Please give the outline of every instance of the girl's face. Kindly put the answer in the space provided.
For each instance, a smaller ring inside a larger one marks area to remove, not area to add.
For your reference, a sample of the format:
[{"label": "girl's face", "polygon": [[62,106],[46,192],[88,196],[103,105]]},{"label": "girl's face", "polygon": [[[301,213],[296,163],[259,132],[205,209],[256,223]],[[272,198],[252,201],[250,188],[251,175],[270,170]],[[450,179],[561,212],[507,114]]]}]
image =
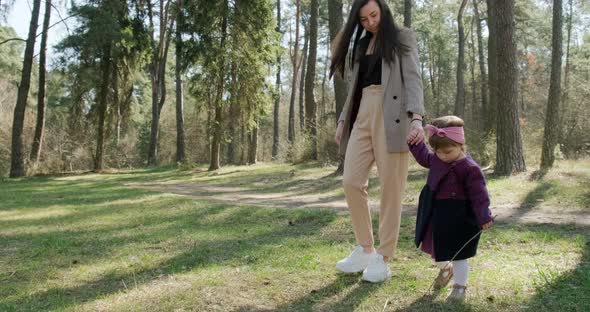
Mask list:
[{"label": "girl's face", "polygon": [[359,16],[360,22],[364,29],[374,34],[374,35],[378,32],[379,28],[381,15],[381,11],[379,6],[377,2],[372,0],[363,6],[360,10]]},{"label": "girl's face", "polygon": [[443,162],[448,163],[458,160],[464,156],[463,150],[462,149],[460,145],[452,145],[450,146],[442,147],[437,149],[435,152],[438,158],[442,160]]}]

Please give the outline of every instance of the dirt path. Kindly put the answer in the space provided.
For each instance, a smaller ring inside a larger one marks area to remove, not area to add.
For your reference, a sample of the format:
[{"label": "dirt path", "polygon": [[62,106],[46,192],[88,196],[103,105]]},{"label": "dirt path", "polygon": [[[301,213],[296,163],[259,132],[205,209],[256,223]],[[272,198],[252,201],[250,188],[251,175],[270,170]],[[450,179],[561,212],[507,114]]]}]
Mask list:
[{"label": "dirt path", "polygon": [[[303,208],[331,209],[341,213],[349,213],[344,198],[331,196],[327,197],[322,195],[313,194],[305,195],[295,195],[287,193],[256,193],[246,188],[219,186],[206,184],[184,183],[128,183],[124,185],[129,187],[146,189],[159,192],[188,196],[196,199],[224,203],[237,203],[245,205],[292,209]],[[557,210],[550,212],[523,207],[516,205],[500,205],[491,207],[497,221],[514,223],[559,224],[569,224],[583,226],[590,226],[590,213],[580,212],[565,212]],[[403,205],[403,215],[416,215],[416,205]],[[371,210],[378,211],[378,201],[370,201]]]}]

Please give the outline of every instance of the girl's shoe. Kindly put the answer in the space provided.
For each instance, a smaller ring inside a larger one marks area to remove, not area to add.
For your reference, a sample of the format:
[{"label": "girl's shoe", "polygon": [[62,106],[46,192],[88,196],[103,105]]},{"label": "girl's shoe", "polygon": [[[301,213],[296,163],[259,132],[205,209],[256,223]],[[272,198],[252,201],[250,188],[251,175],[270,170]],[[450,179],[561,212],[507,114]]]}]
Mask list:
[{"label": "girl's shoe", "polygon": [[447,298],[447,301],[464,301],[466,294],[466,286],[458,285],[459,284],[455,284],[453,285],[453,289],[452,291]]},{"label": "girl's shoe", "polygon": [[453,269],[452,264],[448,264],[445,268],[441,269],[439,273],[434,282],[433,286],[434,290],[439,290],[443,288],[448,285],[449,282],[453,276]]}]

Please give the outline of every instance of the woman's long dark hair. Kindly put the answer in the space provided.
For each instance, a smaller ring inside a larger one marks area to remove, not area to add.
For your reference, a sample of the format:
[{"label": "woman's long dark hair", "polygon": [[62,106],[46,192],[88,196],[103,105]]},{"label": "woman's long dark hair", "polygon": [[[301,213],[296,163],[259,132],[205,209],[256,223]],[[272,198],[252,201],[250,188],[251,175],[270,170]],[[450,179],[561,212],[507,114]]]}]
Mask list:
[{"label": "woman's long dark hair", "polygon": [[363,28],[359,17],[360,9],[370,1],[375,1],[381,9],[381,17],[375,45],[375,53],[384,57],[386,62],[393,63],[393,53],[399,53],[407,51],[408,47],[400,42],[398,36],[399,29],[394,22],[392,14],[386,3],[382,0],[354,0],[348,19],[345,26],[334,40],[334,48],[331,61],[330,70],[330,78],[338,71],[344,77],[346,58],[349,48],[351,38],[356,30],[356,35],[354,39],[352,60],[357,61],[359,56],[355,56],[359,40],[363,32]]}]

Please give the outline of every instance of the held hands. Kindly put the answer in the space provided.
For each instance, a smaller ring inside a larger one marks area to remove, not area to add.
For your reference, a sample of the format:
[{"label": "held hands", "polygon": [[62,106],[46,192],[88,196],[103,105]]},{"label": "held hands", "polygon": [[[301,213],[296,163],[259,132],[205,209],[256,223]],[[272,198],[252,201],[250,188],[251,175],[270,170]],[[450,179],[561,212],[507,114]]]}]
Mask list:
[{"label": "held hands", "polygon": [[343,130],[343,126],[344,122],[340,121],[342,122],[338,122],[338,124],[335,136],[335,141],[339,146],[341,141]]},{"label": "held hands", "polygon": [[411,145],[416,145],[421,143],[424,142],[424,129],[423,129],[421,120],[416,119],[411,122],[410,131],[410,132],[407,137],[407,143]]}]

